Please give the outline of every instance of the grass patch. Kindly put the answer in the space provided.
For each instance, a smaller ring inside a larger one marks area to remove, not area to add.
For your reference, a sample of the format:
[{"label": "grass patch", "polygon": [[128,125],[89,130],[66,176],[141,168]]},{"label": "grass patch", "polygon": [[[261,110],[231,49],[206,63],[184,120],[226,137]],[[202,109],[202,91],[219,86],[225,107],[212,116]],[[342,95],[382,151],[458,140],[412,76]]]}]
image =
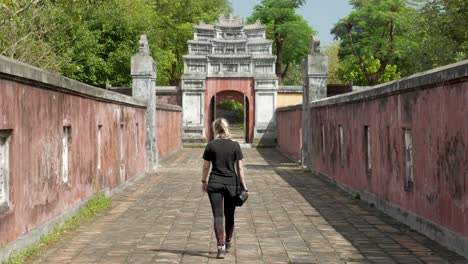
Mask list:
[{"label": "grass patch", "polygon": [[360,193],[358,192],[353,192],[352,195],[352,199],[355,200],[360,200]]},{"label": "grass patch", "polygon": [[94,217],[98,213],[106,210],[111,207],[112,201],[110,197],[106,197],[101,191],[93,196],[83,208],[74,216],[66,220],[63,224],[55,226],[52,231],[47,234],[42,235],[39,242],[32,245],[25,249],[18,252],[13,252],[7,262],[2,262],[5,264],[21,264],[38,256],[44,252],[47,246],[55,242],[59,241],[64,233],[74,230],[82,224]]}]

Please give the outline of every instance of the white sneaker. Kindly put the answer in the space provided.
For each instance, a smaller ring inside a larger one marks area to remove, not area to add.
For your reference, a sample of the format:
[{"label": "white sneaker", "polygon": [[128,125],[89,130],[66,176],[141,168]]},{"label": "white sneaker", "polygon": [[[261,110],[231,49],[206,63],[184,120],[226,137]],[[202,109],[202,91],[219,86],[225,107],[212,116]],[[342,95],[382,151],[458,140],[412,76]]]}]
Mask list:
[{"label": "white sneaker", "polygon": [[228,241],[226,241],[225,244],[225,251],[227,254],[232,246],[232,240]]},{"label": "white sneaker", "polygon": [[226,250],[225,245],[221,245],[223,246],[217,246],[217,250],[218,249],[216,258],[220,259],[224,259],[225,257],[225,252]]}]

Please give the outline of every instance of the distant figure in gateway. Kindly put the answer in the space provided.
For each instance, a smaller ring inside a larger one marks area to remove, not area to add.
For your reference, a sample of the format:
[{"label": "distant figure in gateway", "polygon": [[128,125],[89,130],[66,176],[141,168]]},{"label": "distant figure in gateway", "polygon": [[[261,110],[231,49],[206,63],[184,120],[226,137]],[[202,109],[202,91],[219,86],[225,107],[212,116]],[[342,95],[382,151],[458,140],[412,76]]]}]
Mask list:
[{"label": "distant figure in gateway", "polygon": [[[202,191],[208,193],[212,209],[214,220],[214,226],[217,242],[217,258],[224,258],[225,252],[228,252],[232,244],[232,239],[234,227],[234,222],[235,204],[233,198],[236,194],[238,187],[248,190],[246,186],[243,168],[243,155],[239,143],[231,139],[228,122],[224,118],[219,118],[214,121],[212,125],[213,133],[216,138],[206,146],[203,156],[204,161],[203,165],[202,182]],[[210,162],[212,166],[208,184],[207,179],[210,166]],[[223,229],[223,222],[224,214],[226,226]],[[237,181],[236,167],[238,171],[239,179]]]}]

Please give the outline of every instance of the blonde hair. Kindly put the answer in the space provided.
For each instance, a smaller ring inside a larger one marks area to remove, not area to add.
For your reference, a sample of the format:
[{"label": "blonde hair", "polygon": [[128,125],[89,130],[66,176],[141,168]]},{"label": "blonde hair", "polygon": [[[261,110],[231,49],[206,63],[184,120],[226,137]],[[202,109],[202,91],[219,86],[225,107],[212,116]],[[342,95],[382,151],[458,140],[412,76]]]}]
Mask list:
[{"label": "blonde hair", "polygon": [[217,136],[224,139],[232,137],[229,131],[229,125],[226,119],[222,118],[218,118],[213,122],[212,127],[213,133],[219,135]]}]

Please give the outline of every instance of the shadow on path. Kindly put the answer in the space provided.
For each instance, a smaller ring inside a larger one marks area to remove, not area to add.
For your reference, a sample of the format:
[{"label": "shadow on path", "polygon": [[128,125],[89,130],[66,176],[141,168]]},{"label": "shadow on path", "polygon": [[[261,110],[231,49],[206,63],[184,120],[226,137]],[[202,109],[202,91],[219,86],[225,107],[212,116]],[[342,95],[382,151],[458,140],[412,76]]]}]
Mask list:
[{"label": "shadow on path", "polygon": [[177,255],[187,255],[201,257],[214,258],[216,257],[211,256],[211,254],[212,252],[203,251],[189,250],[182,250],[164,249],[151,249],[150,251],[158,253],[169,253]]},{"label": "shadow on path", "polygon": [[[319,213],[306,216],[313,221],[319,217],[325,219],[328,225],[345,238],[365,257],[365,261],[360,263],[374,262],[385,263],[468,263],[463,257],[443,247],[430,239],[379,211],[369,204],[362,201],[353,199],[350,195],[332,184],[323,180],[309,172],[304,171],[302,167],[293,162],[274,149],[257,149],[260,154],[269,165],[260,165],[265,168],[269,167],[300,194]],[[327,229],[321,234],[327,236]],[[320,230],[320,222],[316,221]],[[333,249],[339,250],[332,244]],[[334,237],[331,232],[329,237]],[[259,165],[253,165],[252,169]]]}]

